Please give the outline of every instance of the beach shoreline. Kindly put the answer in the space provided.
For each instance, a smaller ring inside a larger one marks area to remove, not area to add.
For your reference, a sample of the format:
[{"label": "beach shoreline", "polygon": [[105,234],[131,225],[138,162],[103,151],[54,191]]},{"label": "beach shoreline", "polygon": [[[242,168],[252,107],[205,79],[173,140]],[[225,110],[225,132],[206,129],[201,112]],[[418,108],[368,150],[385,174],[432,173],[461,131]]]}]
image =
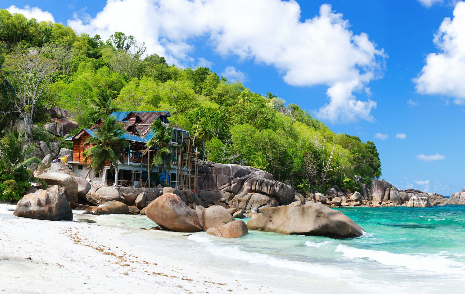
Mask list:
[{"label": "beach shoreline", "polygon": [[0,292],[9,293],[58,293],[67,291],[73,293],[95,292],[132,293],[296,293],[282,289],[275,289],[262,285],[242,282],[234,277],[218,274],[207,268],[187,263],[165,256],[161,256],[130,245],[121,238],[128,231],[118,228],[80,222],[55,222],[13,217],[14,205],[0,204],[0,272]]}]

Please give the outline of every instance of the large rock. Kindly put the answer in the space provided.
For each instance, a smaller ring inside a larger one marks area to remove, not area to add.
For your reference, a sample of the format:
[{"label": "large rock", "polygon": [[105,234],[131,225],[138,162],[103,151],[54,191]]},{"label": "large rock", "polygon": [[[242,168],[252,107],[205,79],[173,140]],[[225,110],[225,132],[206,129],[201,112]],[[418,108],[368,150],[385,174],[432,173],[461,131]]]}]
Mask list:
[{"label": "large rock", "polygon": [[389,200],[391,201],[396,205],[401,205],[403,202],[400,196],[400,194],[397,188],[393,187],[390,189],[390,193]]},{"label": "large rock", "polygon": [[123,193],[123,203],[127,204],[129,206],[135,206],[135,201],[137,197],[137,195],[133,193]]},{"label": "large rock", "polygon": [[362,200],[362,195],[358,192],[356,192],[352,194],[350,198],[351,201],[355,201],[357,202]]},{"label": "large rock", "polygon": [[218,227],[228,223],[234,221],[233,216],[223,206],[215,205],[209,207],[205,209],[202,207],[197,207],[196,212],[197,212],[200,224],[204,231],[207,231],[209,228]]},{"label": "large rock", "polygon": [[47,154],[42,160],[43,165],[47,167],[48,166],[52,163],[53,159],[51,154]]},{"label": "large rock", "polygon": [[148,204],[147,197],[145,192],[143,192],[138,195],[137,196],[135,200],[135,205],[138,209],[142,209],[146,207]]},{"label": "large rock", "polygon": [[256,211],[263,207],[275,207],[280,204],[275,199],[259,193],[249,193],[242,196],[237,194],[230,203],[235,207],[241,209]]},{"label": "large rock", "polygon": [[129,214],[129,207],[125,204],[121,202],[117,201],[109,201],[99,205],[95,213],[98,214]]},{"label": "large rock", "polygon": [[64,173],[54,172],[48,172],[50,173],[45,173],[38,176],[38,178],[42,179],[49,185],[58,185],[65,188],[65,191],[71,208],[76,208],[78,201],[78,184],[74,177]]},{"label": "large rock", "polygon": [[247,224],[248,228],[252,230],[257,230],[287,234],[324,236],[334,238],[349,238],[358,237],[363,234],[363,230],[356,223],[340,212],[331,209],[320,203],[309,202],[304,205],[296,205],[292,204],[287,206],[271,207],[261,209],[261,214],[254,214]]},{"label": "large rock", "polygon": [[120,201],[122,200],[118,190],[112,187],[102,187],[97,190],[96,193],[98,196],[99,200],[99,204],[102,204],[109,201]]},{"label": "large rock", "polygon": [[200,191],[208,191],[221,192],[221,195],[217,193],[199,195],[200,198],[205,197],[207,204],[209,200],[218,200],[222,198],[228,200],[231,198],[225,195],[238,195],[243,196],[250,193],[257,193],[264,194],[277,200],[282,206],[291,203],[295,197],[295,190],[289,185],[276,181],[271,174],[264,171],[249,167],[232,164],[222,164],[206,162],[199,165],[199,171],[198,186]]},{"label": "large rock", "polygon": [[77,191],[78,198],[86,200],[86,194],[90,191],[91,187],[90,183],[85,179],[81,177],[74,177],[78,185],[78,193]]},{"label": "large rock", "polygon": [[385,194],[386,196],[386,191],[387,189],[392,187],[392,185],[384,180],[380,181],[376,179],[372,179],[372,183],[370,192],[371,194],[371,200],[374,202],[382,202],[384,199]]},{"label": "large rock", "polygon": [[72,220],[73,216],[71,208],[66,196],[63,188],[55,185],[50,187],[46,190],[39,190],[34,193],[25,195],[18,203],[14,212],[14,216],[45,220],[57,221],[64,220]]},{"label": "large rock", "polygon": [[164,194],[153,201],[145,208],[145,212],[148,218],[149,218],[163,228],[163,229],[180,232],[195,232],[202,231],[202,227],[199,221],[196,211],[190,208],[182,201],[180,197],[174,194]]},{"label": "large rock", "polygon": [[422,196],[414,196],[410,198],[408,204],[407,202],[407,207],[431,207],[431,203],[429,201],[428,197]]},{"label": "large rock", "polygon": [[227,238],[237,238],[245,236],[248,232],[248,230],[247,226],[244,221],[240,220],[236,220],[223,225],[222,226],[209,228],[206,232],[211,235]]},{"label": "large rock", "polygon": [[457,192],[452,194],[449,198],[449,204],[458,205],[464,205],[465,203],[465,192],[461,191],[463,192]]}]

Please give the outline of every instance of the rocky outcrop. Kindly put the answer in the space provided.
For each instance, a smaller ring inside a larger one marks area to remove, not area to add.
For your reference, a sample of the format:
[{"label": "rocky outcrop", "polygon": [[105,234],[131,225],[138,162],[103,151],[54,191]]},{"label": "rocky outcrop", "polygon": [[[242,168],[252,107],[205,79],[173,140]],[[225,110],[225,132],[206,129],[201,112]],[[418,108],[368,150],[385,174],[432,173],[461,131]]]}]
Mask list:
[{"label": "rocky outcrop", "polygon": [[233,206],[239,209],[251,210],[252,211],[257,211],[261,208],[266,207],[277,207],[279,204],[276,199],[267,196],[263,194],[257,193],[249,193],[242,196],[240,195],[235,196],[232,200],[231,203]]},{"label": "rocky outcrop", "polygon": [[196,211],[190,208],[182,201],[180,197],[174,194],[166,194],[159,197],[153,201],[145,208],[145,212],[148,218],[149,218],[156,223],[162,228],[168,230],[179,232],[195,232],[202,231],[202,227],[199,221]]},{"label": "rocky outcrop", "polygon": [[95,214],[129,214],[129,207],[125,204],[121,202],[117,201],[108,201],[98,206],[97,210],[96,210]]},{"label": "rocky outcrop", "polygon": [[235,220],[230,213],[222,206],[215,205],[207,208],[206,209],[200,206],[196,210],[200,224],[204,231],[206,231],[210,228],[218,227],[231,222]]},{"label": "rocky outcrop", "polygon": [[[287,205],[294,201],[296,193],[294,189],[290,186],[275,180],[272,175],[264,171],[250,167],[231,164],[222,164],[206,162],[199,165],[199,178],[198,182],[199,192],[198,196],[203,203],[210,204],[220,202],[240,208],[252,207],[256,210],[263,206]],[[258,193],[266,197],[257,196]],[[253,201],[249,204],[251,198]]]},{"label": "rocky outcrop", "polygon": [[449,198],[449,204],[456,205],[465,205],[465,189],[461,191],[463,192],[457,192],[452,194]]},{"label": "rocky outcrop", "polygon": [[349,238],[358,237],[363,234],[363,229],[342,213],[331,209],[320,203],[308,202],[304,205],[291,204],[287,206],[271,207],[261,209],[261,213],[253,215],[251,219],[247,224],[248,229],[253,230],[257,230],[287,234],[324,236],[334,238]]},{"label": "rocky outcrop", "polygon": [[240,220],[237,220],[233,221],[218,227],[214,227],[210,228],[206,231],[208,234],[220,237],[227,238],[239,238],[244,236],[248,233],[248,229],[247,226],[244,221]]},{"label": "rocky outcrop", "polygon": [[39,190],[34,193],[25,195],[18,203],[14,213],[15,216],[44,220],[58,221],[65,220],[72,220],[73,216],[71,208],[64,190],[64,188],[57,186],[52,186],[45,190]]},{"label": "rocky outcrop", "polygon": [[72,130],[78,127],[77,123],[69,118],[69,112],[65,110],[61,109],[57,107],[50,108],[45,111],[50,115],[52,122],[45,125],[44,128],[48,131],[56,136],[63,137],[67,134]]},{"label": "rocky outcrop", "polygon": [[[372,202],[383,202],[385,198],[386,192],[387,191],[388,191],[388,195],[390,195],[389,189],[393,186],[392,185],[384,180],[380,181],[376,179],[372,179],[372,182],[370,194]],[[386,201],[388,200],[387,198]]]},{"label": "rocky outcrop", "polygon": [[427,196],[414,196],[410,198],[408,204],[407,202],[407,207],[431,207],[431,204]]},{"label": "rocky outcrop", "polygon": [[76,207],[78,202],[78,184],[75,179],[75,178],[69,175],[64,173],[54,172],[48,172],[50,173],[45,173],[38,176],[38,178],[42,179],[49,185],[56,185],[60,186],[64,188],[68,200],[71,207],[72,208]]}]

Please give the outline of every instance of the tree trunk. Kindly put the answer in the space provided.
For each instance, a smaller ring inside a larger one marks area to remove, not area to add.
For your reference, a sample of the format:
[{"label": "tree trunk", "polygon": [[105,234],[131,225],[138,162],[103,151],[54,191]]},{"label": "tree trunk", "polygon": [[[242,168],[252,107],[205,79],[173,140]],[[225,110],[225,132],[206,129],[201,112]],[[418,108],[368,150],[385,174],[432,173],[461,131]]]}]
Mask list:
[{"label": "tree trunk", "polygon": [[32,117],[30,113],[25,113],[24,116],[25,132],[26,142],[29,143],[32,141]]}]

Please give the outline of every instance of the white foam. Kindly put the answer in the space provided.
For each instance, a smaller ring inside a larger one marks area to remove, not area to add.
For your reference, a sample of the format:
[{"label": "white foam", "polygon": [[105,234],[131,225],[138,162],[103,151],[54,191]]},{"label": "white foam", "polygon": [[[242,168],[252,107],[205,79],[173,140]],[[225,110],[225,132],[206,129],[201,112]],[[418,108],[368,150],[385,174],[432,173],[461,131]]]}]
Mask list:
[{"label": "white foam", "polygon": [[318,243],[309,241],[308,241],[303,245],[314,248],[319,248],[325,245],[327,245],[333,243],[332,241],[326,241]]},{"label": "white foam", "polygon": [[465,275],[465,269],[464,264],[436,255],[420,255],[398,254],[389,252],[355,248],[344,245],[338,245],[335,252],[342,252],[344,257],[355,259],[367,259],[378,262],[384,265],[402,267],[412,270],[425,271],[433,273]]},{"label": "white foam", "polygon": [[336,271],[342,276],[355,275],[354,272],[330,266],[319,265],[306,262],[293,261],[282,258],[274,257],[269,254],[248,252],[241,250],[238,246],[217,245],[206,237],[198,234],[193,234],[187,239],[205,244],[205,248],[210,254],[223,257],[239,260],[252,264],[265,265],[283,269],[299,271],[321,276],[334,278],[334,274]]}]

